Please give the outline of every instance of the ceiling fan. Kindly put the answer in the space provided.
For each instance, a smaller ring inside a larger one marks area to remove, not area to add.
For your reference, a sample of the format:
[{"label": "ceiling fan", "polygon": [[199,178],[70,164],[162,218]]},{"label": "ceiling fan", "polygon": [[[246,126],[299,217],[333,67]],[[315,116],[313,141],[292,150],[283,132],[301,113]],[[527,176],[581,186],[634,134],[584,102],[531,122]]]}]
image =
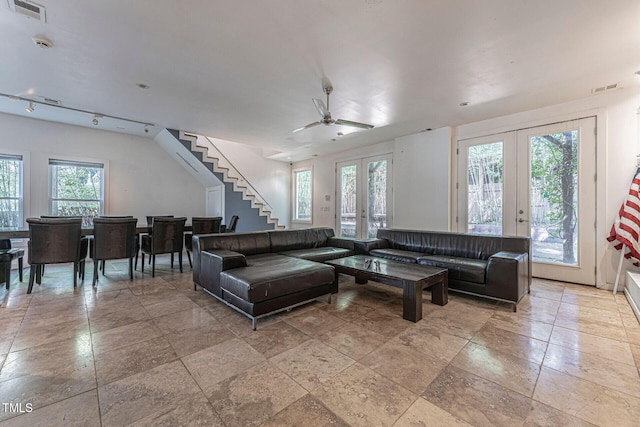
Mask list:
[{"label": "ceiling fan", "polygon": [[354,127],[364,129],[370,129],[374,127],[373,125],[341,119],[333,119],[329,110],[329,96],[333,90],[332,84],[325,79],[323,83],[323,90],[327,96],[326,107],[322,100],[314,98],[312,99],[317,110],[321,117],[321,120],[308,124],[307,125],[296,129],[292,131],[294,133],[314,127],[318,125],[340,125]]}]

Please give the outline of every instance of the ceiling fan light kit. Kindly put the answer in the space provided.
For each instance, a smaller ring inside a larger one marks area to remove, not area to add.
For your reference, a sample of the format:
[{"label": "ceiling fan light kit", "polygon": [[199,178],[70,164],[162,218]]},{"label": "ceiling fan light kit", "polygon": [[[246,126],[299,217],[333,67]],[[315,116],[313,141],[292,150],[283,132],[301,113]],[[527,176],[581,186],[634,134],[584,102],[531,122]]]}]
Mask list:
[{"label": "ceiling fan light kit", "polygon": [[332,119],[329,107],[330,105],[329,97],[333,90],[333,86],[326,79],[323,85],[323,90],[326,95],[326,106],[322,100],[314,98],[312,100],[321,118],[319,121],[308,124],[292,131],[294,133],[301,131],[320,125],[339,125],[359,128],[362,129],[370,129],[374,127],[374,125],[341,119]]}]

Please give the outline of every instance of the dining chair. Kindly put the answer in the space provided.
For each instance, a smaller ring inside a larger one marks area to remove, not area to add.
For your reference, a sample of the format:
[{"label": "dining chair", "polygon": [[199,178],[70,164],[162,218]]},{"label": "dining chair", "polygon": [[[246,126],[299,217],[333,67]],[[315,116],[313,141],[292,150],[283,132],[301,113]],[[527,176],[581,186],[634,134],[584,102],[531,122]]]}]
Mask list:
[{"label": "dining chair", "polygon": [[93,221],[94,225],[93,242],[91,249],[91,258],[93,259],[94,265],[92,286],[95,286],[98,276],[99,264],[101,261],[103,276],[105,273],[105,261],[108,260],[129,258],[129,270],[130,280],[133,280],[133,259],[136,253],[136,231],[137,219],[132,217],[114,217],[110,218],[100,217],[96,217]]},{"label": "dining chair", "polygon": [[56,218],[29,218],[27,221],[29,228],[28,261],[31,267],[27,293],[31,294],[35,278],[36,283],[41,284],[42,267],[46,264],[56,264],[73,262],[74,268],[73,283],[75,288],[77,284],[80,260],[81,246],[81,231],[82,219]]},{"label": "dining chair", "polygon": [[236,231],[236,226],[239,219],[238,215],[233,215],[230,221],[228,226],[222,225],[221,228],[220,232],[223,233],[231,233]]},{"label": "dining chair", "polygon": [[[91,237],[87,236],[81,236],[81,244],[80,248],[78,277],[83,279],[84,281],[85,275],[86,259],[88,255]],[[80,219],[84,224],[84,220],[82,216],[53,216],[41,215],[40,218],[47,219]],[[42,265],[40,274],[44,274],[44,265]]]},{"label": "dining chair", "polygon": [[192,262],[190,254],[192,250],[192,239],[193,235],[197,235],[219,233],[222,220],[222,217],[192,217],[191,223],[192,227],[192,233],[185,233],[184,238],[184,242],[190,266],[192,269]]},{"label": "dining chair", "polygon": [[12,248],[10,239],[2,239],[0,242],[0,267],[4,270],[2,275],[0,276],[0,280],[4,280],[6,284],[6,289],[9,290],[11,279],[11,265],[13,260],[17,259],[18,261],[19,281],[22,282],[23,278],[23,265],[24,249]]},{"label": "dining chair", "polygon": [[141,249],[142,255],[141,266],[143,274],[144,272],[144,266],[145,254],[150,255],[152,266],[152,277],[155,277],[155,267],[156,255],[167,253],[171,253],[171,265],[173,269],[173,254],[178,252],[180,272],[183,272],[182,263],[182,253],[184,241],[184,226],[187,218],[153,217],[152,233],[147,235],[143,235]]},{"label": "dining chair", "polygon": [[[148,227],[147,226],[148,229],[147,234],[152,234],[152,227],[154,218],[158,217],[161,218],[174,218],[174,215],[147,215],[146,218],[146,223]],[[137,270],[137,255],[136,253],[135,267]],[[171,256],[171,262],[173,268],[173,253]],[[151,261],[151,257],[149,257],[149,260],[148,262],[150,265]]]},{"label": "dining chair", "polygon": [[[140,233],[136,231],[135,236],[135,248],[134,257],[135,255],[134,261],[135,259],[134,265],[135,265],[134,269],[137,268],[138,255],[140,248]],[[102,215],[97,217],[98,218],[129,219],[134,217],[130,215]],[[105,260],[101,260],[100,267],[100,271],[104,274]],[[90,245],[90,253],[91,251],[91,243]]]}]

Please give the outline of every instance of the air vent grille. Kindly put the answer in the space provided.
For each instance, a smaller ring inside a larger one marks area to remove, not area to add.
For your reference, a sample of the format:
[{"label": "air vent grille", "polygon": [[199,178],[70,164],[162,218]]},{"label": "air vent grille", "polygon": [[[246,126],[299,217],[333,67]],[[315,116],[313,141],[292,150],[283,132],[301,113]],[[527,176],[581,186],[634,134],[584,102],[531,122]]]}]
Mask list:
[{"label": "air vent grille", "polygon": [[43,102],[44,102],[51,105],[60,106],[61,104],[61,102],[59,100],[43,97]]},{"label": "air vent grille", "polygon": [[592,88],[591,93],[594,94],[598,94],[614,90],[621,89],[622,87],[620,83],[614,83],[607,85],[603,86],[594,88]]},{"label": "air vent grille", "polygon": [[10,9],[15,12],[31,18],[46,22],[46,13],[44,7],[33,2],[24,0],[7,0]]}]

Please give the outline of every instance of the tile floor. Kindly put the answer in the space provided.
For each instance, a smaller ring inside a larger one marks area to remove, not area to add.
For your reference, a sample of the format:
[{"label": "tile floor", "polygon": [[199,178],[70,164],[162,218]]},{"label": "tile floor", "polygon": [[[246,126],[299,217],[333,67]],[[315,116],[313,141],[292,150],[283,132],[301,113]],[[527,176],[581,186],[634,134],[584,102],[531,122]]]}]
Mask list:
[{"label": "tile floor", "polygon": [[438,425],[513,426],[592,425],[631,426],[640,424],[640,327],[624,296],[587,287],[536,280],[515,314],[507,306],[451,293],[446,307],[429,304],[429,293],[425,294],[424,319],[416,324],[401,319],[401,291],[379,284],[356,285],[351,277],[341,277],[340,292],[330,306],[321,301],[261,320],[255,332],[251,330],[250,321],[192,286],[189,268],[182,274],[170,270],[162,258],[155,278],[137,272],[133,283],[127,279],[126,263],[111,262],[96,289],[86,280],[73,290],[70,266],[48,266],[42,286],[36,286],[32,295],[26,295],[26,283],[13,282],[10,291],[0,290],[0,425],[93,425],[324,426],[433,426]]}]

